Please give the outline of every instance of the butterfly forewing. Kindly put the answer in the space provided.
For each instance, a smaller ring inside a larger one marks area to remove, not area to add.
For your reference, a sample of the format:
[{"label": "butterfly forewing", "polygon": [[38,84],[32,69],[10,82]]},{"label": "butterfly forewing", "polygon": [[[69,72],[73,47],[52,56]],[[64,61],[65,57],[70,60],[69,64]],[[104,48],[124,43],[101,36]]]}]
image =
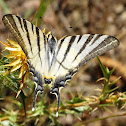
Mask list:
[{"label": "butterfly forewing", "polygon": [[111,49],[119,45],[119,41],[114,37],[108,35],[94,34],[86,34],[81,36],[82,35],[70,36],[66,37],[61,40],[59,40],[56,52],[56,58],[57,62],[55,65],[55,70],[53,71],[56,75],[57,76],[61,76],[69,73],[69,71],[76,69],[81,65],[86,63],[87,62],[91,59],[106,52]]},{"label": "butterfly forewing", "polygon": [[40,70],[40,67],[42,70],[42,60],[46,59],[45,58],[45,57],[44,53],[45,55],[44,45],[46,42],[46,38],[43,32],[34,25],[28,21],[19,17],[14,15],[8,14],[9,15],[5,15],[2,20],[3,20],[3,21],[5,25],[11,32],[15,37],[25,53],[31,65],[35,68],[37,69],[35,70]]}]

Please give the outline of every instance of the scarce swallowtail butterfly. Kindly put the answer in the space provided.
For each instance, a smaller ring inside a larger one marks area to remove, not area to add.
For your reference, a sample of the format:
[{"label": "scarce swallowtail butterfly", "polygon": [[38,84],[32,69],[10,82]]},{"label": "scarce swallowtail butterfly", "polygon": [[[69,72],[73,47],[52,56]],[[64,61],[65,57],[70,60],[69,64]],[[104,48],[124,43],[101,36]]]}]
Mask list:
[{"label": "scarce swallowtail butterfly", "polygon": [[58,106],[56,115],[58,116],[58,113],[60,101],[60,89],[65,86],[66,82],[67,81],[71,79],[74,74],[78,71],[80,66],[86,63],[93,58],[106,52],[118,46],[119,45],[119,41],[114,37],[108,35],[96,34],[86,34],[82,35],[66,36],[58,40],[54,37],[51,33],[47,35],[38,28],[35,25],[28,21],[15,15],[7,14],[8,15],[4,15],[2,20],[4,24],[9,30],[17,40],[22,49],[27,57],[27,62],[29,66],[29,71],[34,74],[33,75],[33,81],[34,81],[36,85],[34,97],[33,102],[33,106],[32,110],[34,110],[35,106],[35,102],[37,97],[38,92],[42,93],[44,90],[43,84],[48,85],[52,88],[50,88],[50,92],[56,94]]}]

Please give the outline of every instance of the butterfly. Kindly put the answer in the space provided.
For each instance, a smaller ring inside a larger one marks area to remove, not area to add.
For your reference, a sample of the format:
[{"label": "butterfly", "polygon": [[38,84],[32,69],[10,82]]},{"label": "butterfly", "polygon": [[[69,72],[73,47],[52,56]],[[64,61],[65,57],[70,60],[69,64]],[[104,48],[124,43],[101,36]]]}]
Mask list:
[{"label": "butterfly", "polygon": [[118,46],[119,45],[119,41],[115,37],[107,35],[97,34],[86,34],[82,35],[66,36],[58,40],[53,36],[51,32],[47,34],[46,34],[30,22],[20,17],[15,15],[8,14],[3,16],[2,20],[4,24],[9,30],[17,40],[19,45],[20,45],[27,58],[27,63],[29,67],[29,71],[33,74],[33,80],[36,85],[33,102],[33,106],[32,110],[36,109],[35,108],[35,104],[38,92],[39,92],[43,93],[44,89],[44,85],[49,85],[50,87],[50,93],[54,93],[57,97],[57,103],[58,105],[56,115],[58,116],[59,107],[60,103],[60,89],[64,87],[65,87],[67,81],[72,79],[73,75],[77,73],[79,69],[79,67],[85,64],[90,60],[95,57],[104,53]]}]

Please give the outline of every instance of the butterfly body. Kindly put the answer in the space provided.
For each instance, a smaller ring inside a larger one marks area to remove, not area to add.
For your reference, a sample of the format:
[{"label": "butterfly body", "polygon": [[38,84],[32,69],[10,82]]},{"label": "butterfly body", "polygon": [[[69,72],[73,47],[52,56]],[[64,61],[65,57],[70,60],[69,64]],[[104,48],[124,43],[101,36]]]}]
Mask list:
[{"label": "butterfly body", "polygon": [[43,92],[44,90],[43,84],[47,84],[51,86],[50,91],[51,93],[55,93],[57,95],[58,103],[58,107],[57,112],[59,108],[60,94],[60,89],[65,86],[67,80],[73,79],[72,78],[72,76],[78,71],[80,66],[86,63],[93,58],[106,52],[118,46],[119,42],[115,37],[107,35],[97,34],[89,34],[70,36],[66,36],[58,40],[50,33],[46,34],[30,22],[20,17],[15,15],[8,14],[4,16],[2,20],[5,25],[18,41],[19,44],[27,57],[27,62],[29,66],[29,71],[34,74],[33,75],[33,81],[35,82],[36,86],[34,98],[33,103],[33,109],[34,111],[35,102],[37,95],[38,92]]}]

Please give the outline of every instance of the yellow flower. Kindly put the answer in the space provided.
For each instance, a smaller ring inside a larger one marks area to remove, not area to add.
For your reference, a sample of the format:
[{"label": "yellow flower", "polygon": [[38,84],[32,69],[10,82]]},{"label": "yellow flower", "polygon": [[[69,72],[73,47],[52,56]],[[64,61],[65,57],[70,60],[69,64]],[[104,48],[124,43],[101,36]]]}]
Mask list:
[{"label": "yellow flower", "polygon": [[25,54],[22,49],[18,43],[12,40],[9,40],[8,38],[8,43],[5,43],[1,41],[0,42],[1,43],[5,46],[5,50],[7,50],[11,53],[5,56],[12,61],[11,63],[3,65],[6,66],[12,66],[12,68],[3,75],[5,75],[10,74],[8,73],[13,72],[19,69],[20,71],[18,78],[22,78],[23,79],[19,82],[21,83],[20,86],[19,90],[16,97],[18,97],[18,96],[20,93],[22,89],[25,85],[25,83],[27,79],[29,74],[29,70],[27,62],[27,59]]}]

